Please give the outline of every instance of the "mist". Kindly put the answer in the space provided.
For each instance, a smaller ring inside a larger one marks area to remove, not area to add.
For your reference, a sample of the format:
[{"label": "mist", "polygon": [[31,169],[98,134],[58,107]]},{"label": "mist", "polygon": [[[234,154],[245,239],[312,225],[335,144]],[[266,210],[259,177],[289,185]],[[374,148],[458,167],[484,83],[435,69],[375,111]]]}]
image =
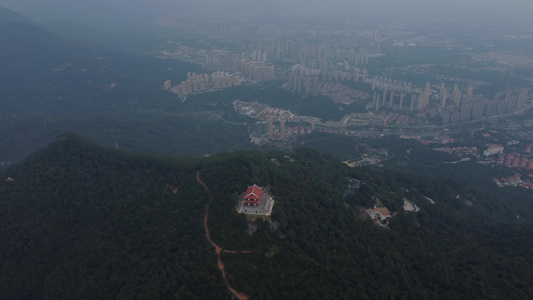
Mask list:
[{"label": "mist", "polygon": [[45,3],[32,0],[4,0],[2,6],[14,10],[27,16],[38,22],[44,23],[67,19],[90,25],[102,27],[129,24],[148,24],[160,19],[177,17],[190,19],[217,18],[230,20],[237,17],[270,14],[293,19],[320,19],[353,18],[375,20],[406,21],[476,22],[495,24],[527,24],[532,22],[530,16],[533,11],[533,2],[526,0],[497,1],[493,0],[475,0],[466,2],[457,0],[446,1],[400,0],[355,1],[345,0],[319,1],[293,0],[289,1],[277,0],[268,1],[250,0],[226,0],[222,1],[212,0],[179,1],[163,0],[156,1],[140,0],[95,0],[91,1],[69,0],[50,0]]}]

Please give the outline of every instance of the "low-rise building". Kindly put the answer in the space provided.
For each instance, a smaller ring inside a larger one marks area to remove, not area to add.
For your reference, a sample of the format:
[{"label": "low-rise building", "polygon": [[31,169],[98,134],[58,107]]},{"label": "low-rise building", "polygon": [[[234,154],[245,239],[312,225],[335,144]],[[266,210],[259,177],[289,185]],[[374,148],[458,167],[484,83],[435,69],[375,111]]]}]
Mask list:
[{"label": "low-rise building", "polygon": [[489,156],[497,154],[503,154],[504,150],[504,147],[501,145],[496,145],[490,144],[486,146],[488,146],[488,149],[485,150],[483,154],[485,156]]}]

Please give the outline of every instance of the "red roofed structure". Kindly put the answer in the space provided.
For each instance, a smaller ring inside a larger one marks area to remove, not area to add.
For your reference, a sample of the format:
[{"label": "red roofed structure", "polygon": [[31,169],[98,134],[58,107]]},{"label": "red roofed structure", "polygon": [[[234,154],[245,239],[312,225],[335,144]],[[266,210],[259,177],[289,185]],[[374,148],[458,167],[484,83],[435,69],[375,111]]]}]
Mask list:
[{"label": "red roofed structure", "polygon": [[244,204],[250,206],[258,206],[260,205],[263,193],[262,187],[260,187],[254,184],[253,186],[249,186],[245,195],[244,200]]}]

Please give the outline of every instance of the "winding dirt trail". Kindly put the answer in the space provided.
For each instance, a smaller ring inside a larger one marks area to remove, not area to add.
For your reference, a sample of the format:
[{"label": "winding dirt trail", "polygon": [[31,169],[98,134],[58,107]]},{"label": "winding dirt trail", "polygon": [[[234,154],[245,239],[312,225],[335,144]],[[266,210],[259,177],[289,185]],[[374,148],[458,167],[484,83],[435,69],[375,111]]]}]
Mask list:
[{"label": "winding dirt trail", "polygon": [[[214,197],[212,192],[200,178],[200,171],[197,171],[197,180],[210,194],[210,198],[208,203],[206,206],[206,212],[204,218],[204,226],[207,240],[214,246],[217,257],[218,263],[218,267],[221,271],[223,278],[229,291],[236,297],[240,300],[249,300],[249,295],[240,292],[233,288],[229,283],[226,272],[224,263],[222,262],[221,255],[222,252],[227,253],[240,253],[236,251],[224,250],[219,246],[211,239],[208,224],[209,206],[212,201]],[[250,253],[250,251],[246,251],[245,253]]]}]

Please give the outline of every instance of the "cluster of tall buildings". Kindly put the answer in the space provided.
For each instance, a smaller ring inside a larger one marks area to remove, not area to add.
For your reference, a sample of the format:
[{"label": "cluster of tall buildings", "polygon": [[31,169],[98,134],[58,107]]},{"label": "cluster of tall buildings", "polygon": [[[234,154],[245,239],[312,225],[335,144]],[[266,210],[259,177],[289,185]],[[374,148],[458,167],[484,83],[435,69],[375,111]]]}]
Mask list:
[{"label": "cluster of tall buildings", "polygon": [[[460,92],[457,83],[454,86],[452,97],[453,102],[449,105],[446,103],[445,92],[440,91],[440,109],[442,112],[442,124],[473,120],[516,112],[526,108],[526,102],[528,95],[528,90],[524,89],[519,92],[517,96],[512,90],[508,90],[504,93],[499,93],[495,95],[494,99],[487,99],[479,95],[473,95],[473,86],[469,85],[465,96]],[[441,82],[441,90],[445,89],[445,85]]]},{"label": "cluster of tall buildings", "polygon": [[323,45],[319,46],[309,46],[303,47],[299,50],[297,63],[311,69],[319,69],[322,74],[326,74],[328,70],[328,61],[341,62],[343,67],[346,70],[360,66],[369,64],[369,55],[366,51],[362,50],[357,51],[351,48],[348,52],[345,48],[336,48],[336,54],[334,55],[328,51],[328,47]]},{"label": "cluster of tall buildings", "polygon": [[[336,28],[332,30],[324,29],[322,24],[314,30],[311,37],[308,36],[308,28],[296,27],[288,27],[284,24],[280,24],[275,26],[264,26],[258,30],[248,45],[248,49],[252,49],[256,51],[265,52],[269,60],[279,60],[290,61],[294,63],[298,63],[310,68],[318,68],[327,60],[335,64],[346,60],[352,66],[362,66],[368,64],[371,54],[379,53],[390,48],[388,45],[392,45],[393,40],[382,39],[379,32],[366,30],[355,30],[352,28],[339,30]],[[240,36],[240,41],[250,36]]]},{"label": "cluster of tall buildings", "polygon": [[[334,70],[324,71],[317,69],[310,68],[300,64],[291,67],[291,71],[289,76],[289,80],[285,86],[294,92],[302,94],[306,96],[317,96],[320,92],[320,83],[325,82],[333,82],[353,80],[354,81],[359,81],[360,73],[360,68],[353,68],[349,70]],[[365,69],[362,70],[367,74]]]},{"label": "cluster of tall buildings", "polygon": [[386,90],[398,92],[410,93],[412,89],[412,83],[408,82],[380,76],[368,77],[368,72],[364,68],[362,76],[363,82],[371,84],[372,90]]},{"label": "cluster of tall buildings", "polygon": [[254,50],[250,53],[250,57],[252,61],[257,61],[266,62],[267,60],[267,53],[266,51]]},{"label": "cluster of tall buildings", "polygon": [[349,62],[356,66],[363,65],[367,65],[369,62],[369,54],[365,51],[364,50],[356,51],[354,49],[350,49],[347,53],[343,53],[344,58]]},{"label": "cluster of tall buildings", "polygon": [[241,68],[241,72],[245,77],[250,79],[256,82],[266,81],[275,79],[275,70],[273,65],[267,66],[261,64],[256,62],[248,62],[244,64],[244,68]]},{"label": "cluster of tall buildings", "polygon": [[[383,107],[396,108],[400,110],[405,109],[405,101],[406,93],[400,92],[391,91],[383,90],[382,94],[378,93],[379,92],[374,92],[373,97],[373,103],[372,107],[377,111]],[[413,107],[415,99],[412,96],[410,104],[410,110],[413,110]]]},{"label": "cluster of tall buildings", "polygon": [[[383,90],[379,92],[375,91],[373,95],[372,107],[377,111],[385,107],[421,113],[427,113],[432,117],[441,116],[443,124],[462,122],[515,112],[526,108],[526,101],[529,93],[525,89],[514,95],[512,90],[502,93],[497,93],[494,99],[487,99],[480,95],[474,95],[474,89],[472,85],[468,86],[464,95],[460,90],[458,84],[454,84],[453,90],[450,94],[442,82],[435,96],[439,100],[432,103],[432,92],[430,83],[426,82],[424,89],[418,93],[414,92],[410,93],[410,98],[405,96],[412,90],[403,83],[390,82],[390,80],[375,77],[371,80],[373,88]],[[386,87],[385,82],[391,85]],[[405,104],[407,98],[410,102]],[[389,90],[391,86],[396,88]]]},{"label": "cluster of tall buildings", "polygon": [[[359,81],[362,73],[364,80],[368,73],[365,69],[360,70],[358,66],[363,66],[369,63],[370,55],[367,51],[353,45],[353,41],[344,43],[322,43],[318,45],[309,44],[300,38],[286,38],[255,39],[250,42],[248,50],[240,53],[220,50],[207,54],[202,65],[205,69],[239,73],[243,79],[247,79],[258,82],[274,79],[275,75],[274,66],[268,64],[267,61],[283,60],[297,63],[304,71],[292,71],[289,80],[290,90],[307,95],[319,95],[319,82],[351,80]],[[327,66],[329,61],[333,61],[331,66]],[[269,36],[266,31],[262,35]]]},{"label": "cluster of tall buildings", "polygon": [[238,74],[232,75],[226,72],[217,71],[219,72],[214,72],[211,77],[211,79],[213,83],[215,89],[219,89],[229,87],[240,85],[241,81],[240,77]]},{"label": "cluster of tall buildings", "polygon": [[492,105],[495,103],[480,96],[468,96],[461,100],[463,100],[458,106],[452,105],[444,108],[444,112],[442,115],[442,124],[460,122],[472,120],[476,120],[480,119],[485,116],[490,116],[495,115],[487,110],[487,107]]},{"label": "cluster of tall buildings", "polygon": [[[213,54],[207,55],[205,63],[203,65],[204,68],[222,71],[240,73],[241,76],[256,82],[271,80],[275,78],[275,71],[273,65],[266,65],[264,61],[249,61],[244,58],[235,58],[239,55],[234,55],[226,51],[222,51]],[[258,55],[254,52],[253,52],[256,57]]]},{"label": "cluster of tall buildings", "polygon": [[304,94],[307,96],[314,96],[318,95],[319,91],[319,79],[320,71],[316,69],[311,69],[304,66],[298,64],[291,68],[291,72],[289,76],[290,82],[290,89],[295,92]]},{"label": "cluster of tall buildings", "polygon": [[[365,69],[361,70],[355,66],[364,65],[369,63],[369,54],[363,50],[356,50],[352,48],[348,50],[336,46],[332,52],[327,45],[300,45],[295,46],[297,53],[290,52],[293,54],[292,59],[298,62],[291,70],[286,87],[293,91],[307,96],[311,95],[318,96],[320,83],[327,82],[334,82],[350,80],[359,81],[361,72],[364,78],[368,73]],[[340,68],[328,68],[328,60],[337,61],[341,61]],[[290,44],[287,40],[287,46]],[[293,56],[297,54],[297,58]]]},{"label": "cluster of tall buildings", "polygon": [[193,73],[192,76],[190,72],[189,71],[187,74],[187,80],[181,82],[180,85],[180,91],[182,95],[186,95],[192,93],[194,93],[206,90],[206,85],[210,82],[210,78],[208,74],[199,74]]},{"label": "cluster of tall buildings", "polygon": [[291,90],[295,92],[303,94],[306,96],[317,96],[319,93],[319,77],[313,77],[307,76],[307,77],[295,75],[290,77],[291,81]]},{"label": "cluster of tall buildings", "polygon": [[298,47],[296,42],[290,39],[282,39],[284,40],[276,39],[272,39],[268,40],[255,40],[251,42],[250,48],[257,52],[265,53],[267,58],[270,59],[280,60],[285,59],[289,59],[293,58],[297,55],[299,47]]},{"label": "cluster of tall buildings", "polygon": [[202,68],[206,69],[218,71],[236,71],[236,62],[246,58],[239,55],[235,54],[228,51],[216,51],[213,53],[207,54],[205,58],[205,62],[202,63]]},{"label": "cluster of tall buildings", "polygon": [[356,50],[352,48],[348,50],[345,48],[334,47],[332,51],[330,47],[323,45],[306,45],[299,48],[298,53],[298,62],[302,65],[314,69],[318,68],[322,71],[326,70],[328,66],[328,61],[340,62],[344,62],[344,67],[347,68],[366,65],[369,64],[370,56],[364,49]]},{"label": "cluster of tall buildings", "polygon": [[[268,140],[285,140],[293,136],[309,134],[312,132],[311,126],[297,125],[289,126],[284,118],[275,123],[275,118],[269,117],[266,122],[257,121],[254,127],[254,134],[258,137],[262,135],[266,134]],[[279,127],[276,123],[280,123],[279,124]]]},{"label": "cluster of tall buildings", "polygon": [[[412,83],[408,82],[380,76],[369,77],[366,69],[363,69],[363,73],[362,78],[363,82],[371,84],[371,88],[374,92],[372,106],[376,112],[381,108],[386,107],[393,108],[401,110],[408,109],[412,112],[415,108],[415,105],[423,106],[429,104],[429,92],[420,94],[422,98],[417,100],[413,94],[408,103],[406,103],[406,95],[412,92]],[[427,84],[426,89],[427,91]]]}]

